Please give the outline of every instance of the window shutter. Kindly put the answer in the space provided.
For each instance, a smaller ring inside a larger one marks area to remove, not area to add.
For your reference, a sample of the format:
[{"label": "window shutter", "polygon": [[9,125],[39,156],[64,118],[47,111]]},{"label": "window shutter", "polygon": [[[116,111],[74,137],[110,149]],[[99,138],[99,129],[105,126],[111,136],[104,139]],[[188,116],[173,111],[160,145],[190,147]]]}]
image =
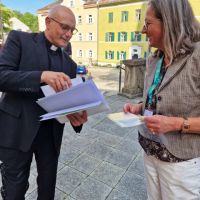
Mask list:
[{"label": "window shutter", "polygon": [[135,32],[131,32],[131,41],[135,41]]},{"label": "window shutter", "polygon": [[117,51],[117,60],[119,60],[119,55],[120,55],[119,51]]},{"label": "window shutter", "polygon": [[128,10],[126,13],[127,17],[126,16],[126,21],[128,21]]},{"label": "window shutter", "polygon": [[139,33],[138,36],[138,41],[141,41],[141,33]]},{"label": "window shutter", "polygon": [[125,41],[127,41],[127,32],[125,32]]},{"label": "window shutter", "polygon": [[105,59],[107,59],[107,51],[105,51]]},{"label": "window shutter", "polygon": [[114,51],[112,51],[112,59],[114,59]]},{"label": "window shutter", "polygon": [[124,58],[126,61],[126,52],[124,52]]},{"label": "window shutter", "polygon": [[112,32],[112,38],[111,40],[113,43],[114,39],[114,32]]},{"label": "window shutter", "polygon": [[120,37],[121,33],[119,31],[118,33],[118,43],[120,41]]},{"label": "window shutter", "polygon": [[105,33],[105,40],[107,43],[108,39],[108,33]]}]

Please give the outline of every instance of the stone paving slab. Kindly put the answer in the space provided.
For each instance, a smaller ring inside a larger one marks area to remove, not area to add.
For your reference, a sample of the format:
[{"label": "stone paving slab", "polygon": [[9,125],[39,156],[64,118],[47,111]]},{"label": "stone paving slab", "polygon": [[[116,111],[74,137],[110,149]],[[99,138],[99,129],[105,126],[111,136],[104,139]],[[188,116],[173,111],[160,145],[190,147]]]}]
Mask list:
[{"label": "stone paving slab", "polygon": [[68,194],[70,194],[77,186],[81,184],[81,182],[85,179],[87,175],[76,170],[70,167],[67,166],[62,169],[62,170],[58,172],[57,180],[57,184],[56,185],[58,189]]},{"label": "stone paving slab", "polygon": [[78,200],[104,200],[108,195],[112,189],[112,188],[103,183],[92,178],[89,178],[89,177],[85,180],[84,180],[80,186],[76,188],[76,190],[70,195],[73,197]]},{"label": "stone paving slab", "polygon": [[122,178],[115,188],[120,191],[128,195],[129,197],[130,198],[134,200],[143,200],[147,199],[146,192],[146,187],[144,177],[140,176],[136,174],[128,173],[126,173]]},{"label": "stone paving slab", "polygon": [[86,154],[81,154],[81,155],[70,163],[69,166],[83,173],[88,175],[92,173],[92,171],[94,171],[96,167],[102,163],[102,160],[100,160]]},{"label": "stone paving slab", "polygon": [[[78,134],[74,132],[73,128],[67,123],[64,130],[63,141],[59,161],[55,200],[143,200],[147,199],[142,157],[141,148],[137,140],[137,128],[121,128],[110,121],[107,117],[107,113],[101,113],[103,114],[93,116],[89,118],[89,122],[83,128],[82,132]],[[29,189],[26,195],[26,200],[36,200],[37,195],[36,180],[37,172],[35,162],[33,162],[31,168],[31,174],[29,179],[30,183]],[[109,96],[108,100],[111,104],[111,109],[110,113],[121,111],[120,108],[127,100],[126,98],[117,95],[113,96]]]},{"label": "stone paving slab", "polygon": [[124,174],[125,172],[125,170],[121,168],[107,162],[103,162],[100,166],[98,166],[95,170],[91,175],[91,176],[100,181],[106,184],[111,187],[114,187],[119,181]]}]

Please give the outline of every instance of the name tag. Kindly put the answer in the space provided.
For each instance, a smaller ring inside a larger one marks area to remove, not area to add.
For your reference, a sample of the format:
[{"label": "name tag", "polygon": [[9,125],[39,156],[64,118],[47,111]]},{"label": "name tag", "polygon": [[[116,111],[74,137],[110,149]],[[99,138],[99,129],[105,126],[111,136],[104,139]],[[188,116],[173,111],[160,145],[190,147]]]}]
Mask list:
[{"label": "name tag", "polygon": [[153,115],[153,111],[146,109],[144,111],[144,116],[152,116]]}]

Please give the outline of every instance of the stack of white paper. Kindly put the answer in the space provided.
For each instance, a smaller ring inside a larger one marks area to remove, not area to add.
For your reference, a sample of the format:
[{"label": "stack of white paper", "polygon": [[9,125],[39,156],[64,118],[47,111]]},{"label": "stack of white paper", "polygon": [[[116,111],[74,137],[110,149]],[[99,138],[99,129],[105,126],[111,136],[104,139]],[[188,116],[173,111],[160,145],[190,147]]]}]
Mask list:
[{"label": "stack of white paper", "polygon": [[85,110],[86,110],[88,115],[91,115],[105,111],[106,111],[110,108],[109,107],[100,91],[98,89],[93,81],[94,80],[88,80],[85,82],[77,84],[66,90],[64,90],[60,92],[52,94],[51,90],[49,94],[49,88],[42,88],[45,95],[51,95],[40,99],[38,99],[37,103],[44,109],[49,113],[46,114],[41,116],[41,120],[46,120],[50,119],[55,118],[61,123],[66,123],[64,122],[68,121],[66,115],[73,113],[78,112]]}]

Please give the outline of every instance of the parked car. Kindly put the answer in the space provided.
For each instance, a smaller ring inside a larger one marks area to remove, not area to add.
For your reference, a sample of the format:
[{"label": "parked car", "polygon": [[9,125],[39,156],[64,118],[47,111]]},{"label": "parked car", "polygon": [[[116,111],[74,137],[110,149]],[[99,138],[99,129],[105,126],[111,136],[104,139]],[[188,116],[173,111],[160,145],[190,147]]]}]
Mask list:
[{"label": "parked car", "polygon": [[80,75],[85,75],[89,72],[88,71],[85,65],[79,65],[78,64],[76,73]]}]

